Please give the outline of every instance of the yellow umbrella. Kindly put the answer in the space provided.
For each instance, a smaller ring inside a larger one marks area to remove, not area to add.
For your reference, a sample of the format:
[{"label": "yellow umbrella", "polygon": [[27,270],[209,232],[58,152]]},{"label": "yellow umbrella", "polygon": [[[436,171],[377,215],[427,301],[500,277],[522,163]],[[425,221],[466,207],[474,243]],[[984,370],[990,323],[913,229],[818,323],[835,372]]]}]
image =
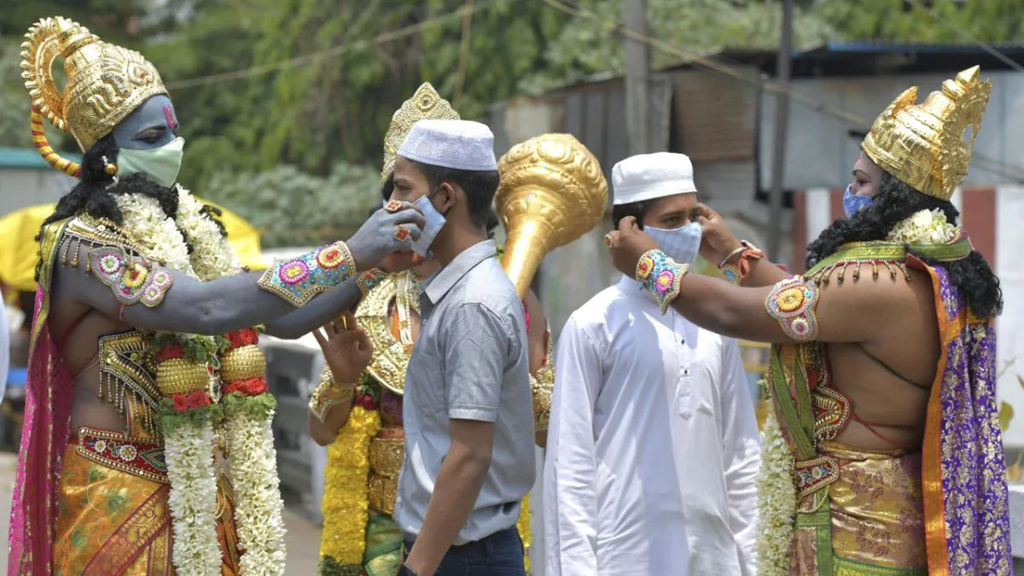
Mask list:
[{"label": "yellow umbrella", "polygon": [[[14,289],[21,291],[34,291],[36,285],[34,277],[38,253],[38,245],[35,239],[44,220],[54,212],[55,204],[43,204],[28,207],[6,215],[0,219],[0,281]],[[205,202],[223,210],[221,218],[227,231],[229,240],[240,259],[242,264],[254,270],[267,268],[261,253],[259,232],[245,220],[229,210],[210,202]]]}]

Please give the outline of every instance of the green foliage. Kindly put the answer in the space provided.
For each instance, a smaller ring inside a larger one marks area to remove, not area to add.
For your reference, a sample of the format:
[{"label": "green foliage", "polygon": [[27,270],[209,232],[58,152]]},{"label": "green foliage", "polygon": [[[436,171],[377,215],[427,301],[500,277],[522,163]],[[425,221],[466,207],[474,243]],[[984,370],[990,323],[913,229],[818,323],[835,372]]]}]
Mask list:
[{"label": "green foliage", "polygon": [[266,248],[294,245],[317,245],[349,236],[365,219],[371,209],[381,205],[379,172],[369,167],[337,164],[328,177],[322,177],[303,172],[291,165],[278,165],[259,173],[220,174],[214,178],[208,190],[199,191],[203,197],[227,207],[245,218],[263,233],[262,244]]},{"label": "green foliage", "polygon": [[[781,8],[779,3],[771,0],[648,0],[649,35],[654,39],[675,45],[688,56],[713,54],[727,48],[752,48],[773,49],[778,45],[781,28]],[[611,71],[622,72],[624,64],[620,38],[607,22],[621,22],[621,0],[582,0],[575,3],[582,9],[595,14],[597,18],[577,18],[564,27],[547,52],[548,69],[540,76],[548,82],[538,81],[539,86],[554,84],[567,79],[575,80],[587,75]],[[794,18],[794,46],[798,48],[822,44],[836,32],[812,11],[796,7]],[[658,68],[678,63],[685,58],[681,54],[656,47],[651,49],[652,66]]]},{"label": "green foliage", "polygon": [[1019,0],[975,0],[959,3],[952,0],[933,0],[931,8],[925,8],[918,0],[910,10],[904,10],[903,0],[862,0],[855,2],[844,0],[825,0],[815,9],[823,19],[840,30],[844,40],[877,40],[922,43],[970,43],[970,37],[989,43],[1024,41],[1024,14]]}]

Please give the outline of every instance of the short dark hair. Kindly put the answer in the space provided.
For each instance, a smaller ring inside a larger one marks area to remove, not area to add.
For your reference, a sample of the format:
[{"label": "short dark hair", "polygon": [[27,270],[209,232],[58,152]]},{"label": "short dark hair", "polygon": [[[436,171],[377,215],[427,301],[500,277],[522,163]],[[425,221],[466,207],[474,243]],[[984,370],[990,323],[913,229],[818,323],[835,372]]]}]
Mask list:
[{"label": "short dark hair", "polygon": [[643,229],[643,221],[648,211],[654,206],[658,199],[654,199],[644,200],[626,204],[617,205],[613,205],[611,219],[612,226],[617,229],[622,218],[629,216],[634,216],[640,229]]},{"label": "short dark hair", "polygon": [[426,178],[431,191],[435,191],[442,183],[449,182],[457,184],[465,193],[467,199],[469,215],[472,222],[480,228],[486,231],[492,210],[493,198],[499,183],[499,175],[496,170],[484,171],[461,170],[410,161]]}]

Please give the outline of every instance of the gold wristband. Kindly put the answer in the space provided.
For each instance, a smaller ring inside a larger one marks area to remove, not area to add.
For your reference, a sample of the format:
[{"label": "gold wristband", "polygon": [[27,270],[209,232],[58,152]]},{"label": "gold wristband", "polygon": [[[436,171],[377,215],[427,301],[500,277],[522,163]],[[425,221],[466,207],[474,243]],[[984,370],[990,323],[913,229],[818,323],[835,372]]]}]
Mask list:
[{"label": "gold wristband", "polygon": [[355,391],[355,384],[335,384],[329,368],[325,368],[319,384],[310,397],[309,408],[312,414],[321,422],[325,422],[328,413],[331,408],[352,399]]}]

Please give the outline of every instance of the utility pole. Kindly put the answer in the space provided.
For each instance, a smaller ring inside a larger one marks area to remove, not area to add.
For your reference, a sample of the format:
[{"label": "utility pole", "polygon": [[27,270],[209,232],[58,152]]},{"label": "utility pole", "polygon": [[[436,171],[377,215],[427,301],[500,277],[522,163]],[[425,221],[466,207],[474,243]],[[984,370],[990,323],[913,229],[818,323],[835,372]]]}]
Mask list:
[{"label": "utility pole", "polygon": [[[629,155],[645,153],[649,151],[649,98],[648,94],[649,60],[649,45],[623,34],[623,45],[625,64],[625,110]],[[625,28],[647,37],[649,33],[646,12],[646,0],[622,0],[622,15]]]},{"label": "utility pole", "polygon": [[768,240],[768,256],[774,261],[780,261],[781,225],[783,189],[784,182],[785,158],[789,110],[789,93],[791,57],[793,0],[784,0],[781,36],[777,57],[776,76],[776,107],[770,197],[769,235]]}]

